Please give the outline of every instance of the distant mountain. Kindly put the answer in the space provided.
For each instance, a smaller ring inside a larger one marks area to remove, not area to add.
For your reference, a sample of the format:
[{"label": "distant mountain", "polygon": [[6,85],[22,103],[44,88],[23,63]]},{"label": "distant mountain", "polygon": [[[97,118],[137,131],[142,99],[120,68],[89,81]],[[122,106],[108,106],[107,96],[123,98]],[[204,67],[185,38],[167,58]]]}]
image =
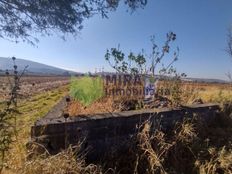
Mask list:
[{"label": "distant mountain", "polygon": [[[231,83],[228,81],[219,79],[215,79],[199,78],[194,78],[189,77],[181,79],[184,81],[194,82],[205,83],[224,83],[222,84],[227,83]],[[94,75],[102,75],[104,76],[109,75],[113,75],[116,73],[112,72],[97,72],[99,73],[94,73]],[[165,76],[155,75],[155,78],[158,79],[163,79],[164,77]]]},{"label": "distant mountain", "polygon": [[183,80],[187,81],[198,82],[213,83],[230,83],[228,81],[219,79],[213,79],[199,78],[184,78]]},{"label": "distant mountain", "polygon": [[[18,59],[17,57],[16,62],[17,67],[18,65],[18,71],[22,71],[24,68],[24,67],[28,65],[29,66],[27,69],[27,74],[34,75],[74,75],[79,74],[76,72],[67,70],[51,66],[40,63],[38,63],[33,61],[22,59]],[[11,58],[6,58],[0,57],[0,74],[4,72],[5,72],[6,69],[11,70],[13,69],[13,62]]]}]

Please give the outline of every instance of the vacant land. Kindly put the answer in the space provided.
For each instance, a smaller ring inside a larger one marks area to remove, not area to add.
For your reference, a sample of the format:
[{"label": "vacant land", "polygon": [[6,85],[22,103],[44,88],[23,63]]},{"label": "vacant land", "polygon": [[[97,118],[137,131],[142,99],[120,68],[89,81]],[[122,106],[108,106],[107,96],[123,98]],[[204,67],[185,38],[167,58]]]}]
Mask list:
[{"label": "vacant land", "polygon": [[[230,117],[232,109],[223,112],[222,115],[211,123],[204,124],[199,120],[187,120],[179,125],[171,134],[170,136],[161,131],[157,131],[154,135],[149,135],[149,125],[145,126],[141,133],[131,141],[128,145],[130,147],[129,151],[121,153],[121,156],[112,156],[111,163],[102,162],[102,165],[86,164],[83,157],[76,159],[75,154],[72,150],[63,151],[55,156],[39,157],[28,161],[27,156],[31,153],[27,151],[26,146],[30,136],[30,128],[36,120],[44,116],[62,97],[67,95],[69,91],[69,78],[63,77],[24,77],[20,93],[24,94],[18,105],[19,114],[17,118],[17,136],[8,153],[3,173],[9,174],[20,173],[45,173],[49,174],[54,173],[121,173],[175,173],[182,172],[207,174],[225,172],[227,173],[232,171],[232,143],[232,132],[231,127],[232,123]],[[205,102],[216,102],[223,103],[232,101],[232,87],[228,84],[219,84],[189,83],[182,84],[184,98],[190,103],[196,99],[200,98]],[[102,99],[88,106],[82,106],[79,102],[73,103],[72,112],[81,113],[110,112],[113,103],[112,100],[106,100]],[[1,79],[5,84],[7,79]]]},{"label": "vacant land", "polygon": [[[180,87],[181,89],[178,97],[180,97],[181,103],[183,105],[196,103],[196,101],[204,103],[216,103],[221,104],[225,103],[232,102],[232,84],[209,83],[191,82],[181,82]],[[99,113],[112,112],[116,112],[120,111],[124,109],[123,102],[121,101],[124,101],[129,98],[123,97],[117,97],[119,96],[114,97],[110,96],[111,97],[104,97],[86,106],[77,100],[71,100],[71,102],[68,109],[70,115],[73,116],[80,114],[90,114]],[[172,88],[170,85],[164,84],[166,82],[162,82],[158,83],[158,85],[159,90],[160,89],[165,86],[166,89],[169,90]],[[166,95],[164,94],[165,97],[170,98],[170,94]],[[168,105],[163,105],[166,106]]]},{"label": "vacant land", "polygon": [[[199,99],[200,99],[204,102],[208,102],[219,103],[232,101],[232,84],[226,83],[215,83],[195,82],[187,82],[183,81],[179,86],[181,89],[180,97],[181,95],[183,102],[183,103],[187,103],[191,104],[194,100]],[[172,82],[169,86],[169,84],[165,82],[160,82],[157,87],[161,87],[172,88]]]},{"label": "vacant land", "polygon": [[40,118],[46,114],[63,96],[67,95],[68,91],[68,89],[67,85],[63,86],[60,86],[56,89],[52,89],[39,94],[36,94],[25,100],[20,101],[19,104],[18,109],[20,113],[17,118],[17,127],[18,131],[17,136],[14,143],[11,146],[11,148],[7,156],[7,160],[5,165],[5,169],[2,173],[10,173],[14,174],[19,172],[19,170],[21,170],[23,165],[26,161],[27,154],[26,145],[30,137],[30,129],[36,120]]},{"label": "vacant land", "polygon": [[228,84],[210,83],[197,83],[195,84],[188,84],[188,85],[193,87],[193,96],[196,98],[200,98],[205,102],[223,103],[227,102],[231,102],[232,100],[232,84]]},{"label": "vacant land", "polygon": [[[37,94],[55,89],[61,86],[66,85],[69,83],[70,79],[70,77],[54,76],[23,76],[20,81],[20,93],[19,97],[21,98],[25,98]],[[1,101],[7,98],[9,91],[9,81],[13,81],[12,80],[13,77],[8,78],[3,76],[0,76],[0,101]]]}]

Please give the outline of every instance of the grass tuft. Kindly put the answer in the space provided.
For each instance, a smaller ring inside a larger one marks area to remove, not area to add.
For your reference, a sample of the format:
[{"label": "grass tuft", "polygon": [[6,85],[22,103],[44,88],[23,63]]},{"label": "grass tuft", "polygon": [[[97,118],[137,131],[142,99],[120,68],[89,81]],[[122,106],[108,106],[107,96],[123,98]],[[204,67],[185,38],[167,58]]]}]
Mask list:
[{"label": "grass tuft", "polygon": [[87,106],[89,105],[103,96],[103,80],[99,77],[92,78],[92,77],[85,76],[85,77],[78,78],[72,77],[71,81],[70,90],[70,96],[71,96],[76,100],[77,100],[83,104],[83,105]]}]

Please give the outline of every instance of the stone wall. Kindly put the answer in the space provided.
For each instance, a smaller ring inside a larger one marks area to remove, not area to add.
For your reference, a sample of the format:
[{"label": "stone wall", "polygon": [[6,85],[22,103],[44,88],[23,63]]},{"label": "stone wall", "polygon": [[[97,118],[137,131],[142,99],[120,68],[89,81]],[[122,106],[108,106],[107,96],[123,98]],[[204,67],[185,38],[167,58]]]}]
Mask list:
[{"label": "stone wall", "polygon": [[77,142],[82,142],[82,150],[87,149],[88,153],[87,157],[90,161],[99,159],[109,151],[113,147],[121,147],[126,140],[128,140],[139,131],[139,127],[146,121],[150,122],[152,126],[152,131],[159,128],[167,132],[176,122],[181,120],[185,117],[191,117],[195,114],[199,114],[203,119],[208,120],[215,116],[219,109],[218,105],[210,104],[193,105],[179,109],[170,109],[166,108],[153,110],[125,111],[125,112],[88,115],[81,115],[74,117],[70,117],[65,120],[62,116],[62,107],[65,107],[63,99],[59,104],[52,109],[45,117],[37,121],[31,129],[31,139],[30,144],[36,143],[43,145],[51,154],[55,154],[66,147],[71,144],[74,145],[79,143]]}]

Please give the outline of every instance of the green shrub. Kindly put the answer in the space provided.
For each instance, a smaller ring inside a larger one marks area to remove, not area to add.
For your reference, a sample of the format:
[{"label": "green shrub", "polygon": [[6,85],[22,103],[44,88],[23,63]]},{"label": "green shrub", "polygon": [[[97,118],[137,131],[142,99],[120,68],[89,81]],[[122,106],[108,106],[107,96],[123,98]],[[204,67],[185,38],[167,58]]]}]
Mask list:
[{"label": "green shrub", "polygon": [[71,78],[70,95],[72,97],[76,100],[80,101],[84,106],[90,105],[90,104],[103,96],[103,81],[101,77],[95,77],[83,76],[85,77],[77,78],[73,77]]}]

